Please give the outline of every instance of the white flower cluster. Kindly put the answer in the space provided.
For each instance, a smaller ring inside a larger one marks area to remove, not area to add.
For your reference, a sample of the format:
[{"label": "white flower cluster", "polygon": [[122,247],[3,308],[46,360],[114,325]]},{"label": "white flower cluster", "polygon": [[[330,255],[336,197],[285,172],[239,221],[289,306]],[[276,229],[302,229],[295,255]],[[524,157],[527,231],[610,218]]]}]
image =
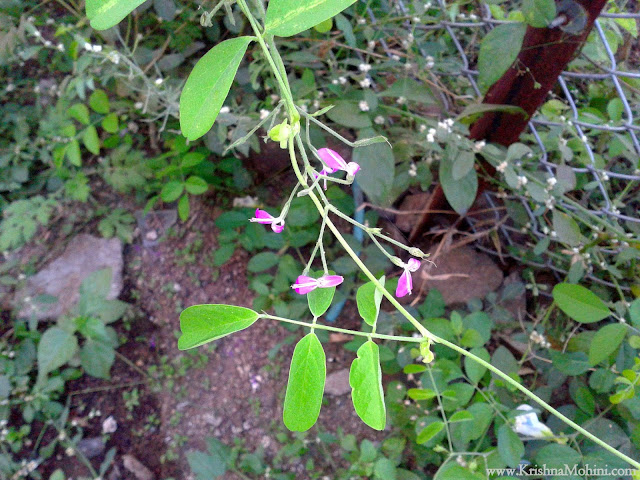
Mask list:
[{"label": "white flower cluster", "polygon": [[433,68],[435,64],[435,61],[433,57],[431,56],[427,56],[426,59],[427,63],[426,64],[426,68],[429,69]]},{"label": "white flower cluster", "polygon": [[378,125],[384,125],[385,121],[385,118],[381,115],[379,115],[374,118],[374,123]]},{"label": "white flower cluster", "polygon": [[364,112],[366,112],[370,110],[370,107],[367,101],[365,100],[361,100],[358,105],[360,110]]},{"label": "white flower cluster", "polygon": [[87,42],[85,42],[83,47],[86,51],[96,53],[100,53],[102,50],[102,46],[100,45],[93,45]]},{"label": "white flower cluster", "polygon": [[408,171],[408,175],[412,177],[416,177],[417,175],[417,166],[416,164],[412,162]]},{"label": "white flower cluster", "polygon": [[369,78],[365,78],[359,82],[360,86],[363,88],[370,88],[372,83],[370,79]]},{"label": "white flower cluster", "polygon": [[454,120],[449,118],[444,120],[440,122],[438,122],[438,127],[450,133],[454,124]]},{"label": "white flower cluster", "polygon": [[522,175],[517,177],[517,188],[520,188],[528,184],[528,179],[526,176]]},{"label": "white flower cluster", "polygon": [[427,141],[431,143],[434,143],[435,141],[436,131],[434,128],[430,128],[427,133]]},{"label": "white flower cluster", "polygon": [[360,71],[366,73],[370,71],[372,67],[371,66],[371,65],[365,63],[361,63],[358,67]]},{"label": "white flower cluster", "polygon": [[541,334],[534,330],[533,330],[530,335],[530,341],[535,344],[540,346],[543,348],[550,348],[551,346],[550,342],[546,339],[544,335]]}]

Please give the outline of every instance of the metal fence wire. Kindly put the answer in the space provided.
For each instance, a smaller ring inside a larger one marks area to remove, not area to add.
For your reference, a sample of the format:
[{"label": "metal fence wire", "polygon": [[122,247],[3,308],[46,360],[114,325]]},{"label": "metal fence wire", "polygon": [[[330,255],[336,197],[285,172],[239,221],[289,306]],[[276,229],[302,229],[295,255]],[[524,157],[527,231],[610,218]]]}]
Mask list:
[{"label": "metal fence wire", "polygon": [[[583,142],[589,161],[585,166],[568,165],[574,172],[589,175],[593,181],[592,188],[597,189],[602,198],[597,208],[588,211],[622,227],[633,236],[640,232],[640,216],[626,213],[637,211],[640,207],[640,193],[623,213],[612,203],[609,182],[611,178],[624,185],[623,190],[628,191],[638,187],[640,180],[640,118],[639,106],[629,101],[623,87],[626,79],[640,79],[640,53],[635,59],[636,70],[620,67],[600,19],[630,19],[637,23],[640,13],[603,13],[595,23],[591,35],[595,34],[608,59],[606,64],[589,61],[580,63],[578,67],[571,65],[571,71],[564,71],[558,79],[560,90],[549,95],[561,101],[568,107],[563,123],[550,121],[538,112],[528,123],[528,130],[535,141],[539,154],[539,168],[554,176],[559,165],[554,162],[540,135],[541,130],[561,126]],[[478,71],[472,68],[474,56],[477,52],[480,40],[493,27],[506,21],[494,18],[488,5],[482,3],[477,14],[461,14],[451,21],[445,0],[439,0],[431,8],[438,7],[442,13],[442,20],[435,24],[420,24],[411,20],[417,6],[401,0],[389,3],[390,14],[405,18],[404,23],[408,31],[416,32],[415,53],[421,55],[426,63],[433,62],[418,40],[419,31],[425,33],[437,30],[448,34],[457,52],[456,58],[440,68],[436,62],[430,71],[444,80],[453,76],[463,88],[471,88],[479,99],[482,95],[477,83]],[[622,105],[622,116],[619,122],[595,123],[587,121],[578,112],[582,106],[575,93],[593,81],[610,83]],[[630,158],[609,163],[603,168],[597,168],[593,143],[601,132],[609,132],[625,143]],[[534,215],[535,205],[525,196],[509,192],[506,198],[520,202],[529,218],[525,229],[539,240],[549,236],[548,228],[539,221],[539,216]],[[522,247],[522,229],[510,222],[500,226],[501,237],[510,247]],[[566,275],[568,271],[560,267],[549,255],[545,264],[527,261],[531,266],[549,269],[559,275]],[[502,204],[506,196],[487,191],[484,198],[492,208]],[[476,248],[493,255],[504,256],[505,252],[499,252],[491,245],[478,242]],[[378,19],[370,6],[367,11],[371,25],[384,30],[385,26]],[[387,56],[397,58],[383,35],[379,41]],[[592,281],[614,287],[614,284],[596,277],[587,272]],[[516,248],[512,248],[506,254],[522,262]],[[572,206],[561,200],[557,204],[565,210],[574,210]],[[443,94],[442,99],[446,107],[451,110],[453,106]],[[471,230],[475,232],[474,219],[467,218]],[[420,2],[423,10],[432,4]],[[614,249],[604,253],[617,253]],[[500,217],[496,211],[496,221]]]}]

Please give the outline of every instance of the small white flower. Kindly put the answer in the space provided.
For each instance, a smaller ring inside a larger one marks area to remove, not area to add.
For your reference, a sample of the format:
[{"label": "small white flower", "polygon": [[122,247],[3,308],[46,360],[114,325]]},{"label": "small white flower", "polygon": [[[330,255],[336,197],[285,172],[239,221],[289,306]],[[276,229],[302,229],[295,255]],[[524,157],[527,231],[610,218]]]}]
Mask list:
[{"label": "small white flower", "polygon": [[363,25],[367,23],[365,18],[361,17],[359,18],[358,18],[357,22],[359,25]]},{"label": "small white flower", "polygon": [[588,139],[586,135],[582,135],[580,138],[583,143],[587,143],[588,141]]},{"label": "small white flower", "polygon": [[424,124],[422,124],[418,127],[418,131],[421,133],[425,132],[427,128],[428,127]]},{"label": "small white flower", "polygon": [[40,38],[42,36],[40,32],[37,30],[35,30],[33,34],[36,38]]},{"label": "small white flower", "polygon": [[609,177],[607,173],[605,172],[603,172],[602,175],[602,181],[606,182],[609,181]]},{"label": "small white flower", "polygon": [[358,105],[360,110],[364,112],[366,112],[370,110],[370,107],[367,101],[363,100],[361,100]]},{"label": "small white flower", "polygon": [[333,85],[338,85],[339,81],[338,83],[338,79],[333,79],[332,82]]},{"label": "small white flower", "polygon": [[420,23],[421,21],[420,17],[416,16],[415,15],[412,19],[413,22],[416,23]]},{"label": "small white flower", "polygon": [[230,107],[226,106],[224,106],[220,109],[219,113],[224,114],[226,114],[230,112]]},{"label": "small white flower", "polygon": [[479,152],[480,151],[486,146],[486,142],[484,140],[480,140],[482,141],[475,142],[473,148],[475,152]]},{"label": "small white flower", "polygon": [[506,160],[502,162],[496,167],[497,172],[504,173],[508,165],[508,163]]},{"label": "small white flower", "polygon": [[402,105],[406,103],[406,98],[402,96],[399,96],[396,101],[398,105]]},{"label": "small white flower", "polygon": [[136,102],[134,105],[134,106],[137,110],[141,110],[143,107],[144,106],[142,102]]},{"label": "small white flower", "polygon": [[270,113],[269,111],[265,109],[261,109],[259,112],[259,116],[260,120],[264,120],[269,114]]},{"label": "small white flower", "polygon": [[546,181],[547,185],[552,188],[553,187],[557,184],[557,179],[554,177],[550,177],[546,179]]},{"label": "small white flower", "polygon": [[375,124],[382,125],[385,123],[385,118],[381,115],[379,115],[375,117],[374,122]]},{"label": "small white flower", "polygon": [[556,238],[557,236],[557,232],[554,230],[553,229],[550,233],[550,235],[552,238]]},{"label": "small white flower", "polygon": [[528,180],[526,176],[518,176],[517,179],[517,187],[519,188],[526,185],[528,182]]},{"label": "small white flower", "polygon": [[6,87],[6,92],[9,93],[15,90],[16,87],[15,86],[13,83],[9,83]]},{"label": "small white flower", "polygon": [[163,79],[162,78],[158,78],[154,81],[155,85],[161,85],[163,83]]},{"label": "small white flower", "polygon": [[539,421],[536,413],[532,411],[532,407],[528,405],[521,405],[516,409],[526,412],[515,417],[515,423],[513,429],[515,432],[521,435],[536,438],[552,437],[553,433],[549,427]]},{"label": "small white flower", "polygon": [[362,79],[359,83],[362,88],[370,88],[371,86],[371,80],[368,78]]},{"label": "small white flower", "polygon": [[36,85],[34,88],[34,93],[38,94],[39,92],[40,94],[40,89],[39,85]]},{"label": "small white flower", "polygon": [[111,61],[113,63],[117,65],[120,61],[120,56],[118,52],[114,50],[111,50],[107,55],[107,59]]},{"label": "small white flower", "polygon": [[314,100],[312,105],[315,109],[319,109],[320,105],[320,104],[319,100]]},{"label": "small white flower", "polygon": [[548,235],[550,231],[550,229],[546,225],[542,227],[542,232],[546,235]]},{"label": "small white flower", "polygon": [[50,47],[52,45],[51,41],[47,40],[44,41],[44,46],[46,47]]},{"label": "small white flower", "polygon": [[470,20],[475,21],[478,19],[477,15],[473,14],[470,14],[469,17]]},{"label": "small white flower", "polygon": [[373,50],[375,48],[376,44],[377,43],[373,40],[372,40],[368,42],[368,48],[369,50]]},{"label": "small white flower", "polygon": [[60,51],[64,51],[64,45],[61,43],[59,43],[56,48]]},{"label": "small white flower", "polygon": [[408,175],[412,177],[416,177],[417,173],[417,168],[416,164],[412,162],[408,171]]},{"label": "small white flower", "polygon": [[347,78],[343,76],[340,76],[338,79],[338,80],[341,85],[345,85],[347,82]]},{"label": "small white flower", "polygon": [[409,62],[405,63],[404,66],[405,70],[409,70],[414,66]]},{"label": "small white flower", "polygon": [[391,59],[395,61],[399,61],[400,60],[400,56],[396,55],[398,54],[393,54],[391,57]]},{"label": "small white flower", "polygon": [[365,63],[361,63],[358,68],[362,72],[369,72],[371,69],[371,65]]}]

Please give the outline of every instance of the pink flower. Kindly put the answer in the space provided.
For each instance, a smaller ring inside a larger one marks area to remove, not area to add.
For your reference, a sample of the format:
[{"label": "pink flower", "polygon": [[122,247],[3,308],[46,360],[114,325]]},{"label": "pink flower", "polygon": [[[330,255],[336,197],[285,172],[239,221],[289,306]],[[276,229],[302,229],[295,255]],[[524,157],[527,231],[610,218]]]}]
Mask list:
[{"label": "pink flower", "polygon": [[318,288],[326,288],[340,285],[343,281],[343,277],[338,275],[325,275],[317,279],[305,275],[301,275],[296,279],[296,283],[291,287],[299,294],[306,294]]},{"label": "pink flower", "polygon": [[347,172],[348,175],[355,176],[361,167],[357,163],[353,162],[346,163],[346,161],[342,158],[340,154],[328,148],[322,148],[318,150],[318,155],[327,167],[320,173],[330,174],[340,170]]},{"label": "pink flower", "polygon": [[421,265],[420,261],[412,257],[403,267],[404,271],[400,277],[397,287],[396,292],[396,296],[400,298],[412,293],[412,280],[411,273],[417,271]]},{"label": "pink flower", "polygon": [[283,231],[285,222],[284,221],[274,217],[267,212],[260,209],[256,209],[255,213],[255,217],[250,219],[249,221],[267,225],[271,225],[272,230],[276,233],[280,233]]}]

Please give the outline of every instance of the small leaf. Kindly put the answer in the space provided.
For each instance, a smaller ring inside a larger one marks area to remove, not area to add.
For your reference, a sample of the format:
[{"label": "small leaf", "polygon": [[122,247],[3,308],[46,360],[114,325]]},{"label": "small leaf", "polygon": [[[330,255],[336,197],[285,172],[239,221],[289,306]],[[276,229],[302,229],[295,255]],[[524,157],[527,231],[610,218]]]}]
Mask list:
[{"label": "small leaf", "polygon": [[556,17],[556,6],[554,0],[523,0],[522,6],[522,10],[526,23],[536,28],[546,28],[552,20]]},{"label": "small leaf", "polygon": [[331,304],[336,290],[335,286],[325,288],[317,288],[307,294],[307,298],[310,311],[316,317],[320,317],[327,311]]},{"label": "small leaf", "polygon": [[[359,287],[356,296],[357,307],[360,315],[370,327],[374,325],[378,317],[382,298],[382,294],[377,290],[376,286],[373,282],[369,282]],[[384,287],[385,278],[384,276],[379,279]]]},{"label": "small leaf", "polygon": [[199,60],[188,77],[180,98],[180,125],[184,136],[193,141],[204,135],[210,130],[216,119],[233,81],[240,63],[253,37],[244,36],[223,41],[215,46]]},{"label": "small leaf", "polygon": [[504,73],[510,68],[516,59],[522,46],[526,29],[526,25],[518,22],[499,25],[488,33],[481,42],[478,60],[479,82],[482,89],[486,90],[497,81],[501,78]]},{"label": "small leaf", "polygon": [[181,160],[180,167],[184,169],[191,168],[196,166],[203,162],[206,157],[204,154],[196,152],[191,152],[184,155]]},{"label": "small leaf", "polygon": [[611,315],[610,310],[598,296],[583,286],[565,283],[560,283],[555,286],[552,293],[555,303],[563,312],[574,320],[581,323],[592,323],[597,322]]},{"label": "small leaf", "polygon": [[564,213],[554,209],[552,215],[552,220],[553,228],[557,233],[559,240],[573,247],[578,245],[583,241],[583,237],[581,234],[580,229],[576,221],[568,215]]},{"label": "small leaf", "polygon": [[101,125],[104,130],[109,133],[117,133],[119,129],[119,124],[118,117],[116,113],[110,113],[103,118]]},{"label": "small leaf", "polygon": [[182,194],[184,190],[184,183],[177,181],[171,181],[166,184],[162,188],[160,196],[163,201],[168,203],[177,200]]},{"label": "small leaf", "polygon": [[65,149],[65,153],[70,163],[75,166],[80,167],[82,164],[80,147],[79,143],[75,138],[67,144]]},{"label": "small leaf", "polygon": [[503,461],[510,467],[514,468],[519,464],[524,452],[524,445],[516,433],[511,429],[510,425],[505,423],[498,429],[498,452]]},{"label": "small leaf", "polygon": [[189,199],[188,195],[184,194],[180,199],[178,203],[178,208],[177,208],[180,219],[184,222],[188,219],[190,211],[190,206]]},{"label": "small leaf", "polygon": [[146,0],[86,0],[86,13],[92,27],[97,30],[105,30],[117,24],[132,11]]},{"label": "small leaf", "polygon": [[452,177],[454,181],[458,181],[465,177],[470,171],[474,167],[475,159],[475,154],[469,151],[461,150],[457,156],[453,163],[452,172]]},{"label": "small leaf", "polygon": [[468,119],[463,123],[468,123],[483,114],[489,112],[500,112],[514,115],[519,114],[528,119],[528,115],[525,110],[518,106],[510,105],[480,103],[476,103],[466,106],[456,119],[456,121],[460,121],[463,119]]},{"label": "small leaf", "polygon": [[352,391],[352,399],[355,411],[365,424],[376,430],[384,430],[386,423],[386,414],[382,384],[382,374],[380,366],[379,348],[373,341],[369,340],[362,345],[357,351],[357,357],[353,362],[350,370],[349,381]]},{"label": "small leaf", "polygon": [[341,12],[355,2],[355,0],[308,0],[304,2],[297,0],[270,0],[266,13],[265,28],[267,33],[278,36],[286,37],[295,35],[319,24]]},{"label": "small leaf", "polygon": [[466,175],[458,180],[454,179],[453,174],[453,162],[449,158],[445,158],[440,161],[439,174],[439,179],[446,198],[449,203],[454,210],[461,215],[464,215],[471,206],[475,200],[478,187],[477,173],[474,169],[470,169]]},{"label": "small leaf", "polygon": [[90,121],[88,108],[83,104],[78,103],[73,105],[67,110],[67,114],[72,118],[85,125],[88,125]]},{"label": "small leaf", "polygon": [[419,432],[416,438],[416,443],[421,444],[428,442],[430,440],[443,430],[445,424],[441,421],[434,421],[428,425],[423,429]]},{"label": "small leaf", "polygon": [[208,190],[208,185],[206,181],[200,177],[196,176],[189,176],[185,182],[185,187],[188,193],[195,195],[200,195],[204,193]]},{"label": "small leaf", "polygon": [[589,357],[589,361],[590,365],[594,366],[598,364],[615,352],[623,341],[627,333],[627,328],[624,324],[616,323],[605,326],[596,332],[590,344]]},{"label": "small leaf", "polygon": [[84,344],[80,352],[80,358],[82,366],[88,374],[97,378],[110,379],[110,370],[115,358],[115,353],[112,347],[99,341],[87,340]]},{"label": "small leaf", "polygon": [[[477,362],[473,358],[465,357],[464,361],[464,365],[467,376],[471,382],[471,383],[476,384],[480,381],[486,372],[487,368]],[[490,356],[487,350],[483,347],[477,347],[470,350],[470,353],[474,354],[485,361],[490,362]]]},{"label": "small leaf", "polygon": [[463,422],[470,421],[474,418],[472,414],[466,410],[461,410],[456,412],[448,419],[449,423]]},{"label": "small leaf", "polygon": [[196,347],[249,327],[259,318],[258,312],[242,307],[217,304],[205,304],[188,307],[180,314],[180,327],[182,334],[178,341],[178,349],[184,350]]},{"label": "small leaf", "polygon": [[299,341],[294,350],[292,358],[284,404],[283,421],[288,429],[294,431],[306,431],[316,423],[321,407],[326,375],[326,360],[324,351],[318,337],[313,333],[309,333]]},{"label": "small leaf", "polygon": [[95,155],[98,155],[100,152],[100,140],[98,136],[96,128],[92,124],[84,130],[83,135],[83,142],[85,146],[89,151]]},{"label": "small leaf", "polygon": [[74,334],[57,327],[52,327],[44,332],[38,345],[38,352],[37,356],[38,362],[38,376],[41,378],[45,377],[48,373],[60,367],[72,359],[78,348],[78,341]]},{"label": "small leaf", "polygon": [[251,258],[247,265],[247,270],[254,273],[261,272],[273,267],[280,262],[281,257],[276,254],[272,252],[261,252]]},{"label": "small leaf", "polygon": [[548,469],[555,469],[559,470],[570,469],[580,464],[582,460],[582,455],[575,450],[566,445],[556,444],[551,443],[539,449],[535,456],[535,460],[538,465],[543,465]]},{"label": "small leaf", "polygon": [[97,89],[90,95],[89,100],[89,106],[97,113],[104,114],[108,114],[110,109],[109,100],[107,94],[103,90]]}]

